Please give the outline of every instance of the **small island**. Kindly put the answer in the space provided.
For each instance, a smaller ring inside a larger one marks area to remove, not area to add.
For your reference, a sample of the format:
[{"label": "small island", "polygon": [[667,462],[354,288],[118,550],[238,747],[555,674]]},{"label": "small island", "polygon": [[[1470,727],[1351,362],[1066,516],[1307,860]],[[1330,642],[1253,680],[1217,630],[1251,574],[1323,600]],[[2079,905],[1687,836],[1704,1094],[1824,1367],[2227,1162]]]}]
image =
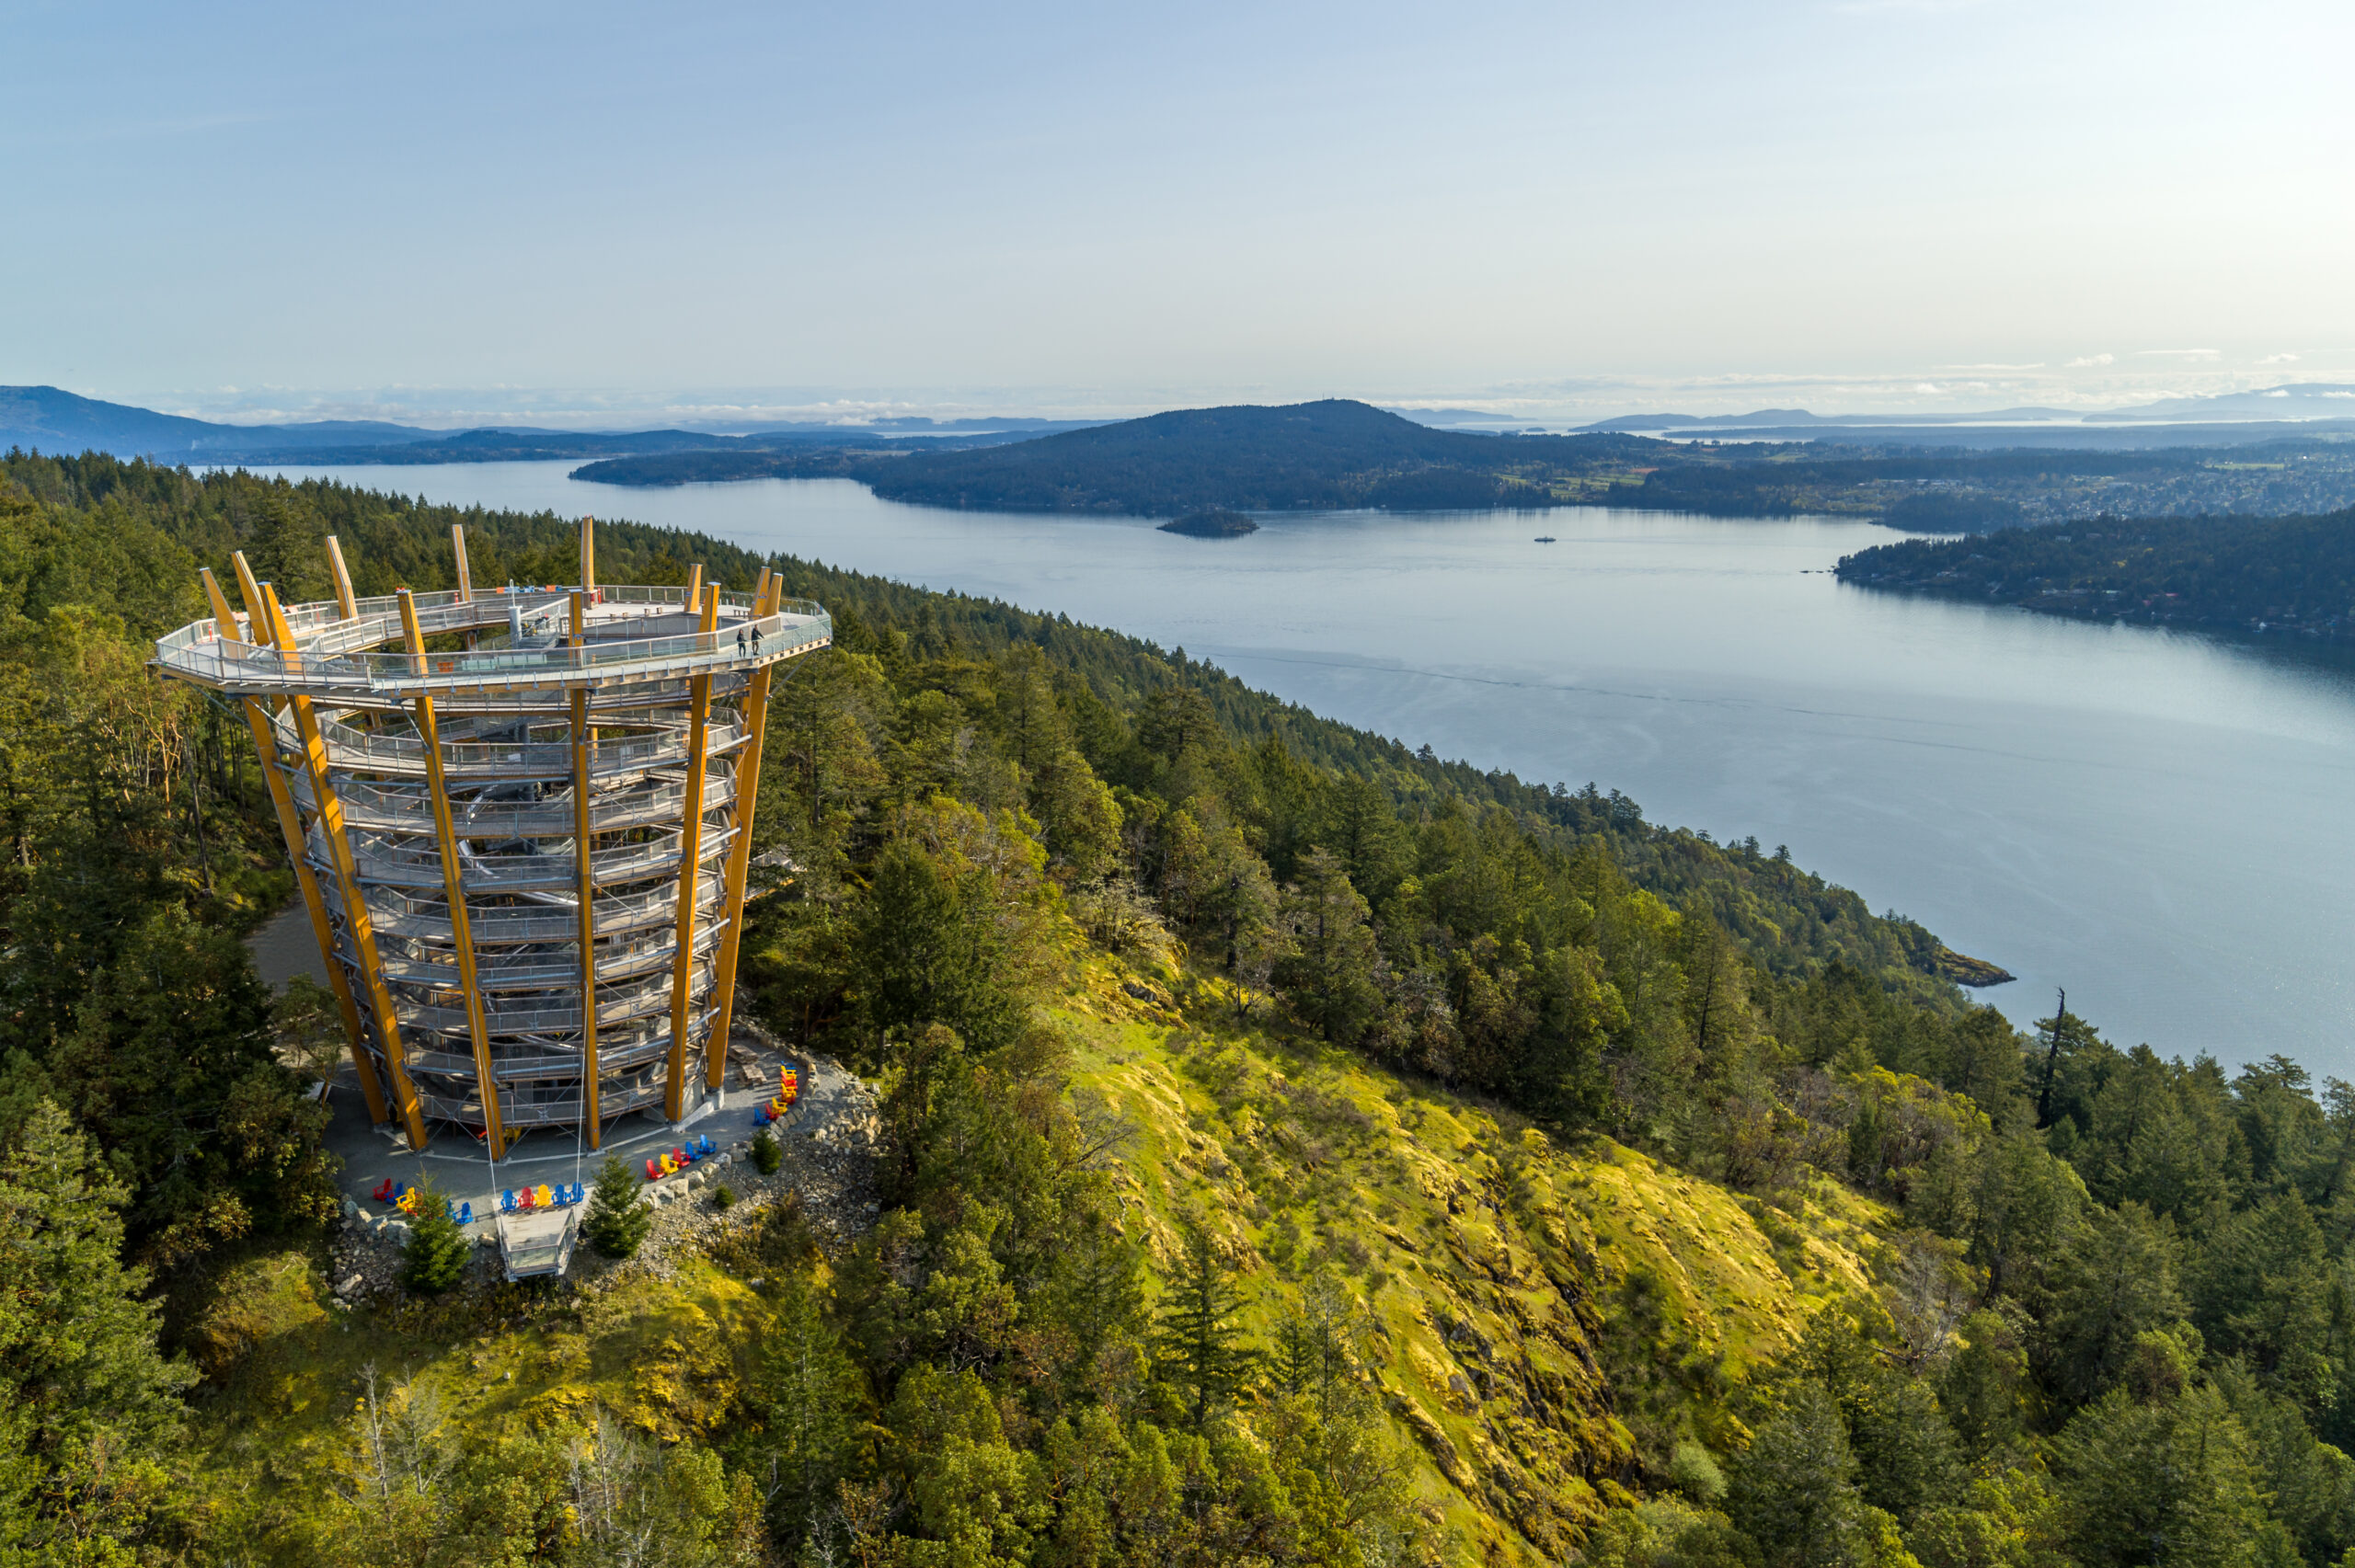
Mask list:
[{"label": "small island", "polygon": [[1212,508],[1192,512],[1159,525],[1159,531],[1196,537],[1235,537],[1257,532],[1259,525],[1246,515],[1230,509]]}]

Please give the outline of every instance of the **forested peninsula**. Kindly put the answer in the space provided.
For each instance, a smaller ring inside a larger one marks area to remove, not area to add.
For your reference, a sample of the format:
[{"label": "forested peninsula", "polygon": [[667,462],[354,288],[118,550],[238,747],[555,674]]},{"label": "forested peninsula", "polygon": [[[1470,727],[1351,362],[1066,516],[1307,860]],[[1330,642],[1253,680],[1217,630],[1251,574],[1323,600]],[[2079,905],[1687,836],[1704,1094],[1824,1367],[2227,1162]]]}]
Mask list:
[{"label": "forested peninsula", "polygon": [[1200,510],[1445,509],[1596,504],[1725,516],[1850,515],[1925,532],[1980,532],[2103,511],[2148,516],[2223,511],[2272,515],[2326,510],[2355,503],[2355,444],[2331,441],[2161,451],[1905,451],[1794,442],[1711,445],[1610,433],[1496,437],[1430,429],[1361,403],[1334,400],[1283,407],[1245,406],[1182,411],[963,452],[684,452],[610,458],[574,470],[578,478],[630,486],[770,477],[850,477],[889,499],[952,508],[1176,517]]},{"label": "forested peninsula", "polygon": [[[995,604],[780,559],[789,589],[829,605],[837,637],[774,696],[757,834],[797,869],[749,918],[747,1001],[770,1029],[873,1084],[875,1212],[839,1225],[787,1198],[736,1207],[638,1257],[583,1255],[570,1280],[505,1287],[413,1262],[407,1287],[351,1298],[327,1275],[340,1220],[310,1079],[339,1048],[314,989],[270,994],[236,936],[284,899],[286,876],[238,717],[145,673],[146,638],[199,614],[193,569],[238,549],[281,586],[317,582],[333,532],[365,591],[445,586],[447,525],[466,523],[477,578],[563,579],[569,520],[449,509],[339,486],[18,454],[0,463],[0,758],[8,846],[0,888],[0,1543],[26,1563],[1396,1564],[2079,1564],[2337,1562],[2355,1546],[2355,1089],[2273,1057],[2239,1070],[2114,1046],[2066,1012],[2025,1036],[1950,985],[1936,940],[1768,852],[1648,823],[1625,796],[1478,772],[1281,704],[1173,649]],[[764,563],[726,543],[614,523],[599,551],[610,580],[672,581],[695,561],[739,587]]]},{"label": "forested peninsula", "polygon": [[2100,517],[1956,541],[1908,540],[1843,557],[1836,569],[1842,580],[1865,586],[2022,606],[2047,613],[2342,642],[2355,635],[2355,509],[2324,515],[2271,519],[2206,516],[2188,519]]}]

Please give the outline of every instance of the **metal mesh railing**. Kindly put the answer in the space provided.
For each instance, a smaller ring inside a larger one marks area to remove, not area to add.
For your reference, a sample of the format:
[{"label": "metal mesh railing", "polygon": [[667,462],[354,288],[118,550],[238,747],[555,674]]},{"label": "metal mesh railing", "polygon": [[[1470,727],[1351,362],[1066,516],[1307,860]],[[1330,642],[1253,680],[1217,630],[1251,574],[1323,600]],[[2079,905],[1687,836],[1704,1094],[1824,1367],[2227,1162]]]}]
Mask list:
[{"label": "metal mesh railing", "polygon": [[[569,778],[572,769],[572,745],[566,740],[442,741],[440,752],[446,777],[457,781],[487,779]],[[427,770],[423,741],[415,736],[379,735],[338,719],[324,718],[318,723],[331,768],[339,772],[385,773],[424,777]],[[590,770],[592,777],[685,764],[688,737],[683,725],[677,731],[600,738],[591,747]],[[712,721],[706,727],[706,759],[723,756],[742,741],[742,730],[733,723]],[[291,716],[281,716],[278,730],[281,747],[300,756],[301,743]]]},{"label": "metal mesh railing", "polygon": [[[485,1000],[486,1025],[494,1036],[578,1034],[583,1027],[583,1013],[577,1001],[569,1006],[502,1006]],[[672,1002],[672,983],[667,974],[631,985],[598,988],[597,1014],[601,1027],[668,1013]],[[411,1001],[396,995],[393,1000],[397,1021],[403,1025],[433,1030],[465,1030],[471,1026],[463,1005]],[[713,979],[709,964],[698,961],[690,975],[690,998],[706,995]]]},{"label": "metal mesh railing", "polygon": [[[453,823],[460,836],[467,839],[571,838],[576,827],[570,790],[532,802],[453,801]],[[365,830],[431,835],[437,833],[431,797],[420,778],[409,785],[351,779],[337,781],[336,793],[350,825]],[[592,832],[607,832],[678,821],[684,812],[685,784],[656,782],[651,788],[619,788],[592,794],[589,815]],[[734,801],[733,770],[706,771],[703,800],[706,809],[725,808]],[[307,813],[316,808],[308,776],[298,773],[292,782],[297,801]],[[682,743],[680,768],[686,766]]]},{"label": "metal mesh railing", "polygon": [[[547,893],[524,905],[485,908],[469,904],[470,926],[477,946],[569,941],[578,937],[577,901],[562,893]],[[379,886],[363,891],[372,923],[380,935],[450,940],[454,929],[446,904],[442,898],[417,897],[399,888]],[[603,936],[665,923],[676,917],[676,880],[663,887],[624,895],[598,895],[592,902],[593,933]],[[699,909],[713,909],[724,894],[721,877],[706,872],[698,881],[695,896]],[[332,910],[341,911],[340,891],[332,878],[323,878],[320,888]]]},{"label": "metal mesh railing", "polygon": [[[477,957],[477,984],[486,991],[557,989],[577,986],[581,971],[576,947],[568,950],[529,954],[511,961]],[[668,968],[676,951],[675,927],[657,938],[599,946],[594,955],[597,978],[602,981],[616,981]],[[453,991],[460,987],[454,952],[447,948],[429,950],[431,956],[392,954],[380,940],[381,967],[388,982]],[[725,927],[725,921],[699,919],[692,948],[699,956],[708,956]]]},{"label": "metal mesh railing", "polygon": [[[466,893],[491,897],[531,889],[576,889],[579,879],[578,856],[569,848],[550,853],[461,855],[460,885]],[[439,845],[347,831],[356,873],[362,885],[434,888],[445,885]],[[675,829],[642,841],[592,851],[589,858],[592,885],[601,887],[638,882],[677,872],[684,856],[684,832]],[[699,864],[723,858],[735,835],[734,829],[706,825],[698,848]],[[310,860],[322,874],[334,875],[324,834],[315,827],[310,837]]]},{"label": "metal mesh railing", "polygon": [[[291,652],[224,638],[213,618],[192,623],[157,640],[157,659],[181,677],[236,690],[380,694],[491,684],[569,684],[595,679],[765,662],[831,641],[831,619],[821,606],[807,601],[787,601],[777,612],[754,618],[750,595],[721,594],[722,629],[642,638],[599,636],[615,620],[609,606],[676,604],[684,609],[683,589],[616,588],[601,590],[600,614],[579,645],[564,637],[540,646],[427,652],[422,655],[362,651],[404,639],[396,601],[362,601],[360,616],[346,622],[333,603],[295,606],[286,613],[297,647]],[[461,602],[453,593],[415,596],[420,630],[426,636],[504,626],[511,603],[535,617],[566,602],[543,590],[535,597],[487,594]]]}]

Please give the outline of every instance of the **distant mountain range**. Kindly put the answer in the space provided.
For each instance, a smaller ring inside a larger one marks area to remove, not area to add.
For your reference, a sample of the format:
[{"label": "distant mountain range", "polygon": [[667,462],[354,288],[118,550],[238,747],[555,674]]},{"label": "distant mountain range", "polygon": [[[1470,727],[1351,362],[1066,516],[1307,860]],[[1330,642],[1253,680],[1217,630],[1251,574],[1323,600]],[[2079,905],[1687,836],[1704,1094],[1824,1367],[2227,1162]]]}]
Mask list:
[{"label": "distant mountain range", "polygon": [[733,479],[837,475],[857,478],[886,498],[955,508],[1175,516],[1218,508],[1241,512],[1316,508],[1470,509],[1597,498],[1614,484],[1633,484],[1644,452],[1661,443],[1612,434],[1504,438],[1433,428],[1361,402],[1338,399],[1281,406],[1249,405],[1177,411],[964,452],[933,446],[892,454],[843,451],[681,452],[615,458],[585,464],[573,476],[603,483],[652,486]]},{"label": "distant mountain range", "polygon": [[1821,415],[1798,408],[1767,408],[1737,415],[1695,416],[1668,413],[1625,416],[1583,425],[1579,431],[1654,435],[1686,440],[1702,437],[1754,441],[1823,441],[1879,446],[2032,447],[2123,450],[2242,444],[2269,438],[2355,433],[2355,387],[2331,383],[2295,383],[2246,393],[2170,398],[2131,407],[2086,412],[2032,406],[1954,413]]},{"label": "distant mountain range", "polygon": [[[699,478],[752,477],[805,471],[817,452],[928,453],[940,460],[981,449],[1020,445],[1024,454],[982,471],[946,462],[939,472],[963,474],[998,499],[970,504],[1061,507],[1067,493],[1039,477],[1073,456],[1100,475],[1116,449],[1137,441],[1167,458],[1172,441],[1232,465],[1215,483],[1167,474],[1171,490],[1119,484],[1120,505],[1155,513],[1166,504],[1257,506],[1251,496],[1288,494],[1282,505],[1335,504],[1329,486],[1378,446],[1402,483],[1435,484],[1428,470],[1466,468],[1490,474],[1538,461],[1557,473],[1591,468],[1590,455],[1550,445],[1526,421],[1464,407],[1384,409],[1339,399],[1289,406],[1184,410],[1123,422],[895,416],[854,425],[809,421],[717,421],[714,429],[588,431],[516,425],[447,431],[373,419],[228,424],[92,399],[48,386],[0,387],[0,451],[14,447],[65,455],[93,450],[177,464],[402,464],[551,459],[619,459],[619,466],[594,463],[584,476],[618,483],[674,483],[689,473]],[[2355,434],[2355,385],[2295,383],[2227,395],[2168,399],[2138,407],[2085,413],[2033,406],[1942,415],[1821,415],[1799,408],[1767,408],[1739,415],[1635,414],[1580,426],[1571,435],[1866,448],[2043,449],[2114,452],[2238,446],[2272,439],[2329,440]],[[1450,480],[1446,505],[1476,505],[1478,486]],[[1094,430],[1107,433],[1076,446],[1053,444]],[[1380,486],[1372,479],[1341,488],[1368,496]],[[1282,416],[1262,432],[1252,421],[1264,413]],[[1093,492],[1081,507],[1105,506],[1106,494]],[[1035,477],[1007,490],[1017,469]]]},{"label": "distant mountain range", "polygon": [[2113,427],[2108,451],[1958,451],[1949,427],[1916,428],[1905,442],[1857,440],[1851,426],[1823,421],[1806,441],[1705,443],[1605,430],[1569,436],[1479,434],[1436,429],[1359,402],[1330,400],[1286,406],[1246,406],[1180,411],[977,450],[747,450],[656,452],[600,459],[573,471],[580,479],[634,486],[828,476],[855,478],[888,499],[949,508],[1171,517],[1213,509],[1265,515],[1300,509],[1434,510],[1597,504],[1740,517],[1821,514],[1868,517],[1921,532],[1974,532],[2109,510],[2149,516],[2201,512],[2276,515],[2332,510],[2355,501],[2355,442],[2314,437],[2252,444],[2271,424],[2197,427],[2241,431],[2229,463],[2212,447],[2179,441],[2164,451],[2117,437],[2186,427]]},{"label": "distant mountain range", "polygon": [[0,386],[0,451],[15,447],[62,455],[91,451],[177,463],[407,464],[589,457],[694,451],[761,451],[819,445],[887,450],[918,444],[956,447],[995,443],[1085,428],[1090,421],[969,418],[939,422],[925,417],[892,417],[856,426],[804,422],[731,422],[725,430],[579,431],[521,426],[441,430],[382,421],[327,420],[235,426],[87,398],[51,386]]}]

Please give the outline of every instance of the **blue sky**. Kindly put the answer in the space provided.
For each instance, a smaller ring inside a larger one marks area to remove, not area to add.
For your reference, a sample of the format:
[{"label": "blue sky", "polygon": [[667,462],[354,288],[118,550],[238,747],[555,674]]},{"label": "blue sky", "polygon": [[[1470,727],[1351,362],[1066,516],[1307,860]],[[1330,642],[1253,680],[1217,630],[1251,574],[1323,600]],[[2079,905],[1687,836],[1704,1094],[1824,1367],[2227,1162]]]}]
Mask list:
[{"label": "blue sky", "polygon": [[187,410],[620,420],[706,410],[1108,411],[1334,394],[1567,413],[1804,404],[1821,409],[2076,404],[2355,375],[2355,109],[2341,80],[2355,30],[2344,6],[1936,3],[1578,6],[605,7],[477,2],[360,8],[9,4],[0,17],[0,144],[12,231],[0,250],[0,378]]}]

